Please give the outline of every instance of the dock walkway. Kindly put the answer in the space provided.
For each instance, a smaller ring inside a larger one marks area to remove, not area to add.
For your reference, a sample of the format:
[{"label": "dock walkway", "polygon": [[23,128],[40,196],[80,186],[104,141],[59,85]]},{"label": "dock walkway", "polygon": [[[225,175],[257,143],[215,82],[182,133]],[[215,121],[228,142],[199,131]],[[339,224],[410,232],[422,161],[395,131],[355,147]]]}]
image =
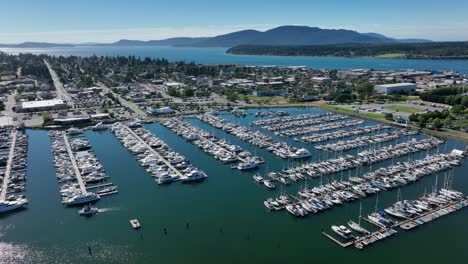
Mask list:
[{"label": "dock walkway", "polygon": [[6,169],[5,170],[5,174],[1,191],[0,196],[0,201],[4,201],[6,197],[7,190],[10,179],[11,169],[11,165],[13,160],[15,147],[16,143],[17,133],[16,129],[13,129],[11,133],[12,133],[12,140],[9,153],[9,157],[7,161]]},{"label": "dock walkway", "polygon": [[66,134],[66,132],[62,132],[63,138],[64,138],[65,146],[69,155],[75,174],[77,180],[82,194],[86,194],[87,192],[86,187],[82,178],[72,150],[71,149],[68,138]]},{"label": "dock walkway", "polygon": [[125,125],[125,128],[139,141],[144,145],[166,165],[174,172],[180,177],[181,177],[185,176],[178,170],[165,158],[156,151],[149,145],[139,136],[135,133],[132,129]]}]

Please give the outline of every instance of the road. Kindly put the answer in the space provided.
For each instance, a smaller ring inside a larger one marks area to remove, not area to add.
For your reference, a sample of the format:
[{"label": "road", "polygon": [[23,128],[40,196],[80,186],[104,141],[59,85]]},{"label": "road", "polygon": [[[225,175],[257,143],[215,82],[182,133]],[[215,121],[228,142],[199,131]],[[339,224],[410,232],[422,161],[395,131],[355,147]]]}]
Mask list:
[{"label": "road", "polygon": [[63,85],[60,80],[60,79],[47,60],[44,60],[44,62],[48,68],[49,71],[53,81],[54,85],[56,89],[57,95],[58,97],[67,101],[67,104],[74,108],[74,104],[72,98],[68,93],[63,86]]},{"label": "road", "polygon": [[147,116],[146,115],[135,103],[128,101],[120,96],[121,95],[116,93],[111,89],[107,87],[107,86],[102,83],[98,83],[98,85],[104,89],[105,91],[110,93],[119,100],[120,104],[125,107],[126,107],[135,113],[136,117],[140,118],[144,118]]}]

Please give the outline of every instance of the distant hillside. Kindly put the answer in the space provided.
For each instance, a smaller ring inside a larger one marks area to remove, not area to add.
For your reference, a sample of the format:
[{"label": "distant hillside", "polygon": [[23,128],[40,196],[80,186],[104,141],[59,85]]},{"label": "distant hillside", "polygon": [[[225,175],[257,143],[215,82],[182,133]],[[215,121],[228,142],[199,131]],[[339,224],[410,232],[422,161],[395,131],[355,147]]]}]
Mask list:
[{"label": "distant hillside", "polygon": [[151,40],[147,41],[135,40],[129,40],[123,39],[113,43],[105,44],[99,44],[97,45],[106,46],[169,46],[184,45],[188,45],[202,41],[203,41],[209,38],[201,37],[197,38],[181,37],[177,37],[175,38],[171,38],[160,40]]},{"label": "distant hillside", "polygon": [[385,36],[381,34],[375,33],[361,33],[361,34],[372,37],[381,39],[382,40],[385,42],[392,43],[423,43],[432,42],[432,40],[424,39],[414,39],[416,38],[410,39],[400,39],[392,38]]},{"label": "distant hillside", "polygon": [[417,43],[430,42],[430,40],[420,39],[398,39],[392,38],[376,33],[360,33],[355,31],[342,29],[322,29],[317,27],[299,26],[281,26],[263,32],[261,31],[249,29],[230,33],[212,37],[179,37],[160,40],[149,40],[147,41],[122,39],[116,42],[110,43],[91,43],[71,45],[72,44],[57,44],[51,43],[29,42],[18,44],[0,44],[0,47],[67,47],[88,45],[103,46],[164,46],[187,47],[224,47],[228,48],[240,45],[258,45],[281,46],[300,46],[315,45],[354,44],[403,43]]},{"label": "distant hillside", "polygon": [[255,45],[241,45],[228,49],[226,53],[241,55],[264,55],[287,56],[325,56],[348,57],[370,57],[393,58],[437,59],[468,59],[468,42],[433,42],[429,43],[406,43],[362,44],[347,44],[325,45],[289,46]]},{"label": "distant hillside", "polygon": [[249,45],[310,45],[327,44],[350,43],[381,43],[386,41],[379,38],[364,35],[352,30],[334,29],[323,29],[315,27],[299,26],[283,26],[271,29],[264,32],[253,30],[245,30],[218,36],[196,43],[191,44],[179,45],[180,46],[213,47],[231,47],[242,44]]},{"label": "distant hillside", "polygon": [[14,44],[0,44],[0,47],[20,48],[40,48],[59,47],[72,47],[75,45],[69,44],[59,44],[55,43],[37,42],[22,42],[24,43]]}]

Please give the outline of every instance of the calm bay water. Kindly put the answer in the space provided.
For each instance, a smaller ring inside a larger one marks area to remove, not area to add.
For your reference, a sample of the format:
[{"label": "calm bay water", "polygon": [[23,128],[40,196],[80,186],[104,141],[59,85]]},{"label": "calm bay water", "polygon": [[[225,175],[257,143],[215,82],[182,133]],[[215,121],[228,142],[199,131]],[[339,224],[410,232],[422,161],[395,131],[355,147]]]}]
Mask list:
[{"label": "calm bay water", "polygon": [[[61,206],[47,131],[28,130],[29,141],[27,197],[31,200],[27,209],[0,217],[0,263],[228,263],[309,263],[313,262],[328,263],[348,262],[353,263],[393,263],[400,261],[419,263],[433,263],[446,261],[448,255],[451,262],[462,263],[467,260],[468,228],[468,210],[464,210],[437,220],[412,231],[401,231],[397,236],[360,251],[353,248],[343,249],[320,234],[322,228],[328,230],[332,224],[343,224],[358,217],[359,202],[339,206],[326,212],[301,219],[295,218],[285,212],[268,212],[263,205],[263,199],[279,194],[280,189],[271,191],[254,183],[251,177],[253,172],[244,173],[229,168],[157,123],[145,125],[149,130],[192,161],[195,166],[205,171],[209,177],[205,182],[193,185],[176,183],[165,186],[158,186],[152,177],[147,173],[110,132],[85,132],[114,185],[119,186],[119,194],[102,198],[96,205],[105,211],[91,218],[79,217],[77,209]],[[188,119],[191,123],[260,155],[266,159],[269,170],[280,170],[289,164],[270,153],[247,144],[232,136],[194,119]],[[413,199],[431,189],[436,178],[433,174],[414,184],[401,188],[402,199]],[[467,160],[461,166],[455,168],[453,188],[468,193]],[[387,206],[396,200],[397,194],[397,190],[380,193],[379,208]],[[449,141],[438,148],[442,152],[447,152],[454,148],[464,149],[464,143]],[[374,210],[375,196],[363,200],[363,215]],[[246,125],[256,117],[250,115],[246,118],[224,117],[234,122]],[[305,146],[313,152],[315,161],[327,156],[317,151],[310,145],[294,142],[297,146]],[[128,221],[132,218],[138,218],[143,227],[140,231],[132,230]],[[282,190],[294,194],[303,184],[295,183]],[[289,109],[292,113],[317,112],[321,110],[304,109]],[[377,166],[389,165],[393,162],[408,160],[407,156],[382,163]],[[324,177],[323,182],[343,176],[339,174]],[[310,186],[320,184],[319,178],[307,181]],[[410,158],[422,158],[425,153],[412,154]],[[441,184],[444,174],[440,173],[438,179]],[[88,245],[92,248],[92,255],[88,255]],[[260,171],[267,170],[265,163]],[[167,235],[162,231],[167,228]],[[374,229],[365,223],[369,229]]]},{"label": "calm bay water", "polygon": [[23,49],[15,48],[0,48],[0,51],[14,54],[23,53],[46,54],[60,56],[91,56],[95,55],[100,56],[128,56],[132,55],[139,57],[165,58],[171,61],[182,61],[193,62],[204,64],[241,64],[252,65],[307,66],[316,69],[330,69],[371,68],[381,70],[409,69],[442,71],[446,70],[459,72],[463,74],[468,74],[468,60],[427,60],[405,59],[351,58],[327,57],[292,57],[270,56],[249,56],[231,55],[225,53],[226,48],[199,48],[151,47],[127,47],[79,46],[77,47],[53,48],[27,48]]}]

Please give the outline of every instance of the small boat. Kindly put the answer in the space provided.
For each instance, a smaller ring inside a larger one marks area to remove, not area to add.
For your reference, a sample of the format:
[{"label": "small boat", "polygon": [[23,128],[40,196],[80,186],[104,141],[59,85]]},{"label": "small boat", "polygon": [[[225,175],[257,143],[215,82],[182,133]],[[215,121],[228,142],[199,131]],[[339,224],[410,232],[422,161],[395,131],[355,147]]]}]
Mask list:
[{"label": "small boat", "polygon": [[342,226],[333,226],[331,227],[334,232],[342,237],[346,239],[350,239],[352,235],[351,231],[347,228],[345,226],[341,225]]},{"label": "small boat", "polygon": [[254,180],[259,183],[262,183],[264,180],[262,176],[258,174],[255,174],[253,177]]},{"label": "small boat", "polygon": [[98,208],[97,207],[93,207],[89,205],[85,205],[82,209],[79,210],[79,214],[85,216],[90,216],[96,214],[98,212]]},{"label": "small boat", "polygon": [[275,189],[277,187],[269,180],[264,180],[263,183],[267,188],[271,189]]},{"label": "small boat", "polygon": [[102,123],[99,123],[92,127],[92,130],[95,131],[106,130],[109,128],[101,122]]},{"label": "small boat", "polygon": [[130,221],[131,225],[133,229],[137,229],[141,228],[141,226],[138,220],[137,219],[133,219],[131,220]]}]

